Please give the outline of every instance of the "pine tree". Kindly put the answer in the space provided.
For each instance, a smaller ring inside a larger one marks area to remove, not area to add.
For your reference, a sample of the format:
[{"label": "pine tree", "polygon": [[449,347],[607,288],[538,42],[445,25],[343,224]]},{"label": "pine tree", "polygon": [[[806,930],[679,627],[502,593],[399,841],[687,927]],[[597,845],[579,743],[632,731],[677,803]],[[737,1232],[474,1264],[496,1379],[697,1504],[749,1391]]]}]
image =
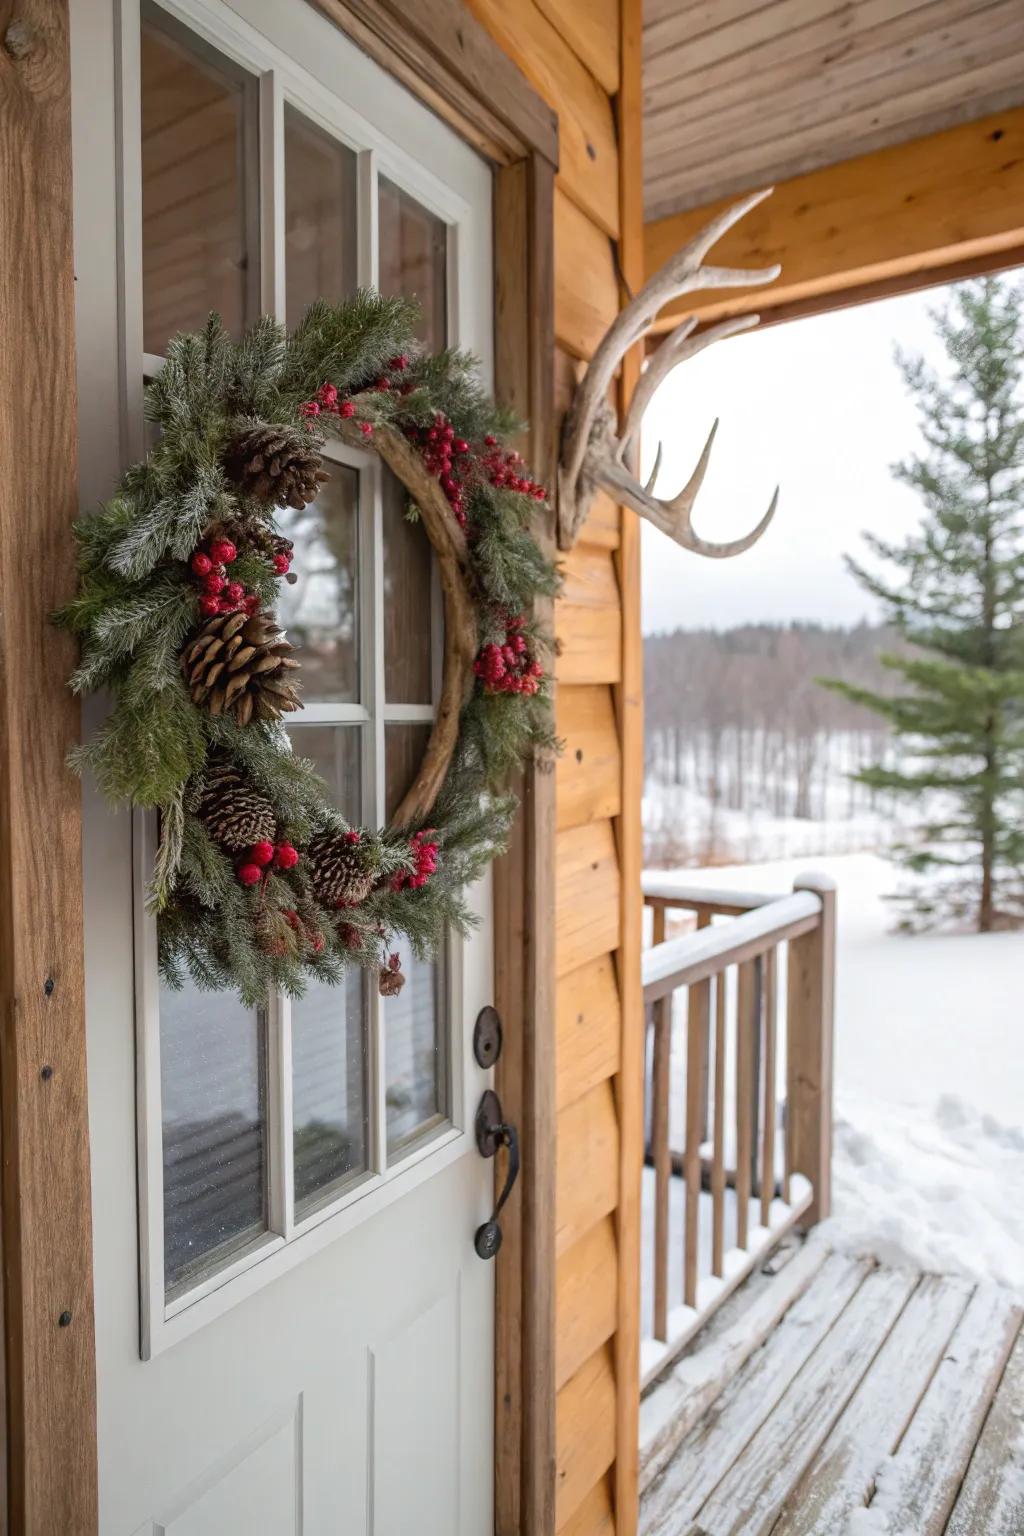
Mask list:
[{"label": "pine tree", "polygon": [[987,279],[958,286],[946,311],[931,315],[949,361],[940,372],[897,352],[897,361],[919,408],[925,449],[894,467],[895,476],[918,492],[926,511],[919,531],[899,546],[866,534],[873,555],[898,571],[892,580],[848,558],[848,566],[864,587],[877,598],[907,647],[879,658],[900,681],[891,696],[831,679],[827,685],[889,720],[899,753],[896,765],[875,764],[856,775],[867,785],[910,799],[922,812],[915,838],[897,847],[896,856],[910,873],[932,876],[898,898],[907,906],[907,927],[947,918],[970,921],[982,932],[1024,919],[1024,325],[1024,292],[1009,282]]}]

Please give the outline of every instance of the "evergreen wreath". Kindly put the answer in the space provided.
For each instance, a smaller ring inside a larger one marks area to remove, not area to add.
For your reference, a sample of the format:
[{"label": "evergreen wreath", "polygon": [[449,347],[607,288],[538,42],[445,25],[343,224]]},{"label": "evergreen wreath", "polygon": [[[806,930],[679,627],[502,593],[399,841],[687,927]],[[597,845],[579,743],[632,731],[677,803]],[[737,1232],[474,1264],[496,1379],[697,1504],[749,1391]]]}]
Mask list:
[{"label": "evergreen wreath", "polygon": [[[203,989],[235,988],[246,1005],[262,1003],[272,987],[300,996],[309,977],[335,983],[352,963],[373,969],[386,996],[403,984],[393,941],[403,933],[417,956],[432,954],[448,926],[465,933],[473,922],[463,893],[504,846],[516,803],[504,788],[511,772],[536,750],[553,747],[543,641],[528,616],[536,596],[557,591],[558,575],[531,533],[531,512],[547,495],[499,439],[515,426],[479,388],[470,356],[452,351],[428,356],[414,342],[415,306],[366,290],[342,305],[315,302],[291,336],[265,317],[236,345],[214,315],[201,333],[175,336],[160,374],[146,387],[145,410],[160,435],[145,461],[129,468],[111,502],[75,523],[80,575],[77,596],[54,617],[81,639],[81,661],[69,684],[79,694],[108,688],[114,701],[105,725],[73,757],[112,801],[159,810],[160,838],[147,900],[158,915],[160,973],[175,988],[189,975]],[[326,784],[293,749],[281,719],[299,707],[300,664],[272,612],[279,583],[292,579],[293,550],[273,520],[275,507],[304,508],[329,474],[320,454],[328,432],[378,451],[412,492],[407,516],[422,518],[438,553],[446,597],[445,688],[424,767],[388,829],[350,826],[332,804]]]}]

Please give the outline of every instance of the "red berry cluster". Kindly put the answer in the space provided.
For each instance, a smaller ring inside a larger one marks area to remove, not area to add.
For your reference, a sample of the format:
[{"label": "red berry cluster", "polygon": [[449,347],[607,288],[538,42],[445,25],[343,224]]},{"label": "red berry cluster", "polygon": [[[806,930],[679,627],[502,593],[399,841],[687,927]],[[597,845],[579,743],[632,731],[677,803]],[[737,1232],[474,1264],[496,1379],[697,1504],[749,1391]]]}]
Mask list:
[{"label": "red berry cluster", "polygon": [[[313,399],[302,403],[299,409],[302,416],[308,419],[316,418],[323,413],[336,415],[341,419],[352,419],[356,413],[356,408],[351,399],[341,397],[334,384],[326,383],[321,385]],[[370,422],[362,422],[359,427],[365,435],[371,435],[373,428]]]},{"label": "red berry cluster", "polygon": [[475,674],[481,681],[485,690],[492,693],[517,693],[532,695],[537,692],[543,673],[542,667],[531,653],[526,635],[522,632],[525,621],[525,615],[516,615],[506,620],[506,639],[501,645],[490,641],[482,647],[474,664]]},{"label": "red berry cluster", "polygon": [[291,928],[301,935],[307,945],[317,953],[323,950],[325,943],[324,937],[313,924],[303,922],[298,913],[293,909],[287,909],[284,913],[284,917]]},{"label": "red berry cluster", "polygon": [[483,441],[487,452],[481,456],[481,467],[490,484],[496,488],[509,489],[521,494],[528,495],[538,501],[546,501],[548,494],[547,488],[523,473],[524,463],[521,455],[517,452],[504,452],[495,436],[488,434]]},{"label": "red berry cluster", "polygon": [[253,845],[237,866],[236,875],[241,884],[251,887],[259,884],[272,864],[278,869],[287,870],[294,868],[300,858],[298,852],[291,843],[283,842],[276,845],[266,839]]},{"label": "red berry cluster", "polygon": [[407,887],[411,889],[421,889],[437,869],[437,857],[439,845],[433,840],[436,836],[435,829],[424,829],[414,835],[410,840],[409,847],[415,862],[415,868],[413,872],[401,870],[391,877],[391,890],[399,891]]},{"label": "red berry cluster", "polygon": [[228,538],[214,537],[207,545],[196,550],[190,561],[190,568],[201,593],[199,604],[201,612],[206,616],[243,610],[251,614],[261,605],[258,594],[248,591],[241,582],[229,579],[226,568],[237,559],[238,550]]},{"label": "red berry cluster", "polygon": [[437,412],[430,427],[419,427],[410,423],[404,430],[408,439],[418,447],[427,470],[436,477],[461,527],[466,528],[467,519],[464,507],[465,475],[470,466],[470,445],[465,439],[456,437],[454,428],[441,412]]}]

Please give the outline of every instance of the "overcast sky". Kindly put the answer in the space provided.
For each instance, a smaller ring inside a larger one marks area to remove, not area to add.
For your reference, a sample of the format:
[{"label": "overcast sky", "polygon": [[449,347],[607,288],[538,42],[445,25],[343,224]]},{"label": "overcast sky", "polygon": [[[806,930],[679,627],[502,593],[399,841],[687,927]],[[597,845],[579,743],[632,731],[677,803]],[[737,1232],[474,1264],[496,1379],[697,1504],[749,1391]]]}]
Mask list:
[{"label": "overcast sky", "polygon": [[893,480],[888,466],[918,444],[915,410],[893,358],[894,344],[936,360],[942,357],[927,311],[943,304],[948,290],[935,290],[782,325],[725,341],[680,366],[659,390],[644,420],[644,450],[650,464],[659,438],[664,446],[658,492],[671,496],[687,480],[715,415],[722,418],[710,466],[694,515],[694,525],[705,538],[726,539],[745,533],[762,516],[776,482],[781,488],[776,518],[758,546],[732,561],[705,560],[683,551],[647,523],[643,524],[643,624],[645,632],[696,626],[728,627],[745,621],[807,619],[848,624],[874,614],[872,602],[843,567],[842,553],[858,550],[863,528],[898,540],[917,524],[921,511],[913,491]]}]

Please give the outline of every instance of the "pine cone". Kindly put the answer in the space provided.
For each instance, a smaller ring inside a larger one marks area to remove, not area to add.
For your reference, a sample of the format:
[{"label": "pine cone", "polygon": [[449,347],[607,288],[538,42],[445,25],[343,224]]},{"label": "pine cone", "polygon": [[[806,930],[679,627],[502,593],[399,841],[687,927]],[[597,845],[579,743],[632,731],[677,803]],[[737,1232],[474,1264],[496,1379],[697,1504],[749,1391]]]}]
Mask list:
[{"label": "pine cone", "polygon": [[406,980],[405,976],[400,970],[389,967],[381,967],[379,977],[379,992],[382,997],[396,997],[404,987]]},{"label": "pine cone", "polygon": [[282,553],[291,557],[294,547],[292,541],[276,533],[258,517],[243,518],[239,517],[218,521],[208,526],[202,534],[203,542],[207,544],[219,538],[228,539],[241,552],[252,552],[272,561],[274,556]]},{"label": "pine cone", "polygon": [[244,430],[230,443],[224,456],[224,467],[228,476],[245,494],[264,504],[276,506],[287,505],[298,511],[316,499],[320,485],[330,478],[323,470],[320,452],[298,429],[267,424]]},{"label": "pine cone", "polygon": [[274,842],[276,833],[276,819],[273,806],[244,776],[242,772],[229,763],[214,763],[207,771],[203,790],[197,806],[197,814],[214,840],[233,852],[246,849],[261,841]]},{"label": "pine cone", "polygon": [[367,898],[375,883],[375,875],[366,869],[363,863],[359,842],[352,840],[350,834],[326,831],[314,837],[307,851],[306,862],[314,892],[321,903],[330,908],[358,906]]},{"label": "pine cone", "polygon": [[243,613],[217,614],[206,621],[196,638],[188,644],[181,658],[181,667],[195,705],[205,707],[213,716],[231,712],[240,726],[246,726],[253,717],[266,721],[279,719],[282,714],[302,707],[289,673],[300,666],[290,655],[292,648],[277,625],[273,614],[258,612],[250,616]]}]

